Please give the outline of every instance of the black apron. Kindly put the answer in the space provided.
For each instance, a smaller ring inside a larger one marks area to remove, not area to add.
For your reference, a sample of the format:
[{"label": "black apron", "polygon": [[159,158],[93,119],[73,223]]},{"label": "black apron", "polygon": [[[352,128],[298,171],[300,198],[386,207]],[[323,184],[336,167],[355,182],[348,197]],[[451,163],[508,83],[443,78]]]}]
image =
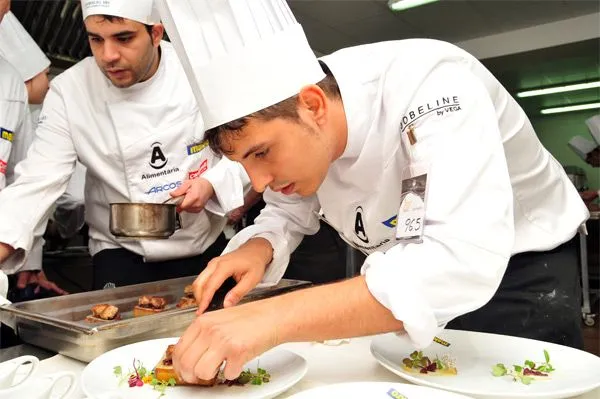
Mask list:
[{"label": "black apron", "polygon": [[550,251],[521,253],[511,257],[505,274],[498,290],[491,300],[481,308],[457,318],[448,324],[446,328],[502,334],[534,339],[583,349],[583,336],[581,322],[581,292],[578,256],[578,235],[575,238]]}]

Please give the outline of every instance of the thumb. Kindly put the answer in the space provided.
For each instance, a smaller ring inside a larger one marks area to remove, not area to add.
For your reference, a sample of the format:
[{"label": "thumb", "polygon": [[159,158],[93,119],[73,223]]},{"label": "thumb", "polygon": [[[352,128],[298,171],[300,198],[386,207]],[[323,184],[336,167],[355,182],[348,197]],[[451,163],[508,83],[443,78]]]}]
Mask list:
[{"label": "thumb", "polygon": [[191,180],[184,180],[181,185],[176,189],[170,192],[169,194],[173,197],[174,197],[186,194],[191,184]]},{"label": "thumb", "polygon": [[225,308],[229,307],[234,306],[250,291],[257,285],[247,273],[236,285],[236,286],[229,291],[225,296],[223,305]]}]

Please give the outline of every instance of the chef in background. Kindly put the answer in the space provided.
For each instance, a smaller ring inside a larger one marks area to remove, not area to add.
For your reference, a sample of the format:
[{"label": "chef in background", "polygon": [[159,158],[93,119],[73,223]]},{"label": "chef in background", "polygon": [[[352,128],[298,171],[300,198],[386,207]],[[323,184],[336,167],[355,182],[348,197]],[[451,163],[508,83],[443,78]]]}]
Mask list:
[{"label": "chef in background", "polygon": [[[199,315],[179,340],[172,360],[177,373],[187,381],[210,378],[225,359],[224,378],[236,378],[245,363],[281,342],[316,341],[392,332],[405,332],[416,348],[427,347],[443,326],[526,337],[582,348],[579,277],[577,263],[576,231],[590,215],[561,166],[541,144],[524,111],[478,59],[452,44],[426,39],[391,41],[342,49],[317,61],[290,9],[284,0],[161,0],[157,2],[168,33],[181,57],[194,67],[193,79],[200,91],[199,100],[211,148],[244,165],[256,192],[263,192],[266,206],[252,226],[241,231],[230,241],[224,255],[212,261],[193,286],[202,313],[222,280],[235,275],[240,282],[225,296],[225,309]],[[321,218],[327,220],[350,244],[368,254],[359,276],[337,283],[305,289],[269,299],[232,306],[259,282],[275,284],[285,271],[289,256],[304,234],[314,234]],[[415,182],[421,199],[399,212],[401,199]]]},{"label": "chef in background", "polygon": [[[11,267],[19,267],[32,249],[35,230],[45,225],[53,205],[65,190],[78,160],[87,168],[85,183],[85,208],[90,237],[89,246],[93,261],[94,288],[98,289],[197,274],[209,260],[221,253],[226,243],[222,231],[227,220],[223,215],[243,204],[243,171],[239,164],[214,156],[202,139],[204,129],[201,115],[182,67],[170,43],[162,42],[163,28],[150,0],[108,0],[100,2],[83,0],[81,4],[85,27],[93,54],[53,79],[41,113],[35,139],[25,159],[16,167],[17,181],[0,193],[0,261]],[[188,211],[181,214],[183,227],[167,240],[117,240],[109,231],[109,204],[113,202],[159,203],[169,198],[171,192],[179,187],[186,197],[179,207]],[[189,180],[195,178],[197,184],[189,188]]]},{"label": "chef in background", "polygon": [[[592,167],[600,167],[600,113],[586,120],[585,122],[594,141],[589,140],[580,136],[576,136],[571,139],[568,144],[571,149],[584,161]],[[590,210],[599,211],[599,206],[592,202],[600,197],[600,190],[585,190],[580,192],[580,195]]]},{"label": "chef in background", "polygon": [[[0,56],[9,62],[19,73],[26,96],[25,104],[34,105],[41,104],[48,90],[48,73],[50,64],[49,60],[13,14],[9,11],[0,23]],[[28,285],[35,286],[33,294],[38,294],[43,289],[58,294],[67,293],[55,284],[47,279],[42,269],[42,247],[44,242],[41,237],[45,226],[41,226],[36,232],[32,249],[23,264],[18,267],[2,266],[5,273],[16,274],[16,289],[24,289]],[[23,109],[21,127],[13,132],[3,127],[1,147],[11,149],[7,160],[0,160],[6,163],[4,170],[7,185],[15,181],[15,166],[25,158],[34,136],[35,124],[28,105]],[[7,88],[11,86],[4,82],[11,74],[2,74],[3,86]],[[3,105],[4,110],[11,110],[10,106]],[[15,99],[15,103],[21,104],[22,99]]]}]

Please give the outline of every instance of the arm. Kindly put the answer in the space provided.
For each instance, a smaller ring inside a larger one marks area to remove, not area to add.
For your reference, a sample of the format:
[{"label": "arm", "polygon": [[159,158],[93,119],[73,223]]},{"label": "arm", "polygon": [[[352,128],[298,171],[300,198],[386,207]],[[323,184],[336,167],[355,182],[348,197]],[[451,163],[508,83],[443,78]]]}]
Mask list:
[{"label": "arm", "polygon": [[319,226],[319,221],[316,213],[321,209],[316,196],[303,198],[297,195],[287,196],[267,189],[263,194],[266,205],[257,218],[254,224],[243,229],[230,240],[223,254],[231,253],[253,237],[262,238],[266,240],[271,244],[273,255],[262,280],[266,284],[276,284],[282,277],[287,267],[290,255],[300,243],[304,235],[317,233]]},{"label": "arm", "polygon": [[[384,253],[376,252],[367,258],[361,270],[371,294],[401,322],[416,347],[423,347],[429,344],[439,328],[458,316],[479,308],[489,301],[499,286],[512,252],[514,240],[513,195],[495,108],[482,82],[460,63],[446,63],[438,66],[419,87],[412,108],[442,96],[457,96],[460,102],[460,110],[439,114],[433,111],[422,117],[415,127],[416,143],[413,147],[403,132],[404,151],[412,152],[413,162],[430,163],[429,187],[423,243],[399,244]],[[398,91],[399,82],[395,82],[391,76],[388,95],[392,98],[394,89]]]},{"label": "arm", "polygon": [[245,179],[247,180],[246,174],[241,164],[232,161],[223,156],[216,165],[205,172],[202,177],[211,183],[214,192],[214,196],[210,198],[206,204],[206,209],[214,213],[223,215],[236,208],[243,205]]},{"label": "arm", "polygon": [[[0,218],[3,222],[0,226],[0,241],[7,245],[18,250],[7,262],[9,268],[22,263],[27,251],[32,247],[36,229],[43,229],[46,223],[53,204],[65,190],[76,161],[76,154],[68,128],[62,95],[53,85],[46,97],[41,115],[41,122],[38,126],[34,140],[27,154],[27,158],[18,164],[15,169],[16,181],[0,193]],[[0,262],[5,261],[7,251],[3,250],[0,253]]]}]

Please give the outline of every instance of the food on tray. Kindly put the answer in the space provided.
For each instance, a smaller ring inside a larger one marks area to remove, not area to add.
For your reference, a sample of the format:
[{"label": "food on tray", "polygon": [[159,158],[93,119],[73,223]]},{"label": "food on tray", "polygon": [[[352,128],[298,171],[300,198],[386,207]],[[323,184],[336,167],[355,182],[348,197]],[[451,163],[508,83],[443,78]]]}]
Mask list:
[{"label": "food on tray", "polygon": [[176,306],[178,308],[185,308],[197,306],[197,303],[194,297],[193,289],[193,285],[187,285],[184,289],[184,295],[180,300]]},{"label": "food on tray", "polygon": [[172,356],[174,349],[175,345],[169,345],[165,353],[158,363],[155,367],[154,372],[156,379],[160,381],[167,382],[174,378],[176,385],[190,385],[211,386],[215,384],[218,376],[214,376],[211,380],[199,380],[193,384],[186,383],[185,381],[179,379],[173,368],[172,361]]},{"label": "food on tray", "polygon": [[133,313],[134,317],[143,316],[153,314],[164,311],[167,304],[166,298],[155,296],[149,296],[143,295],[138,300],[138,305],[134,306]]},{"label": "food on tray", "polygon": [[544,349],[545,362],[536,363],[530,360],[525,360],[523,366],[515,365],[507,368],[504,364],[499,363],[492,367],[492,374],[497,377],[506,376],[511,376],[515,382],[518,381],[526,385],[528,385],[536,379],[549,377],[549,374],[555,370],[550,363],[550,357],[548,352]]},{"label": "food on tray", "polygon": [[423,351],[415,351],[410,354],[408,358],[403,358],[403,369],[412,373],[439,375],[456,375],[457,371],[454,360],[447,355],[442,356],[442,358],[437,357],[432,360],[428,357],[423,355]]},{"label": "food on tray", "polygon": [[117,320],[121,319],[118,307],[108,304],[97,304],[99,305],[94,305],[91,309],[92,314],[86,317],[86,321],[93,322],[100,322],[113,320]]}]

